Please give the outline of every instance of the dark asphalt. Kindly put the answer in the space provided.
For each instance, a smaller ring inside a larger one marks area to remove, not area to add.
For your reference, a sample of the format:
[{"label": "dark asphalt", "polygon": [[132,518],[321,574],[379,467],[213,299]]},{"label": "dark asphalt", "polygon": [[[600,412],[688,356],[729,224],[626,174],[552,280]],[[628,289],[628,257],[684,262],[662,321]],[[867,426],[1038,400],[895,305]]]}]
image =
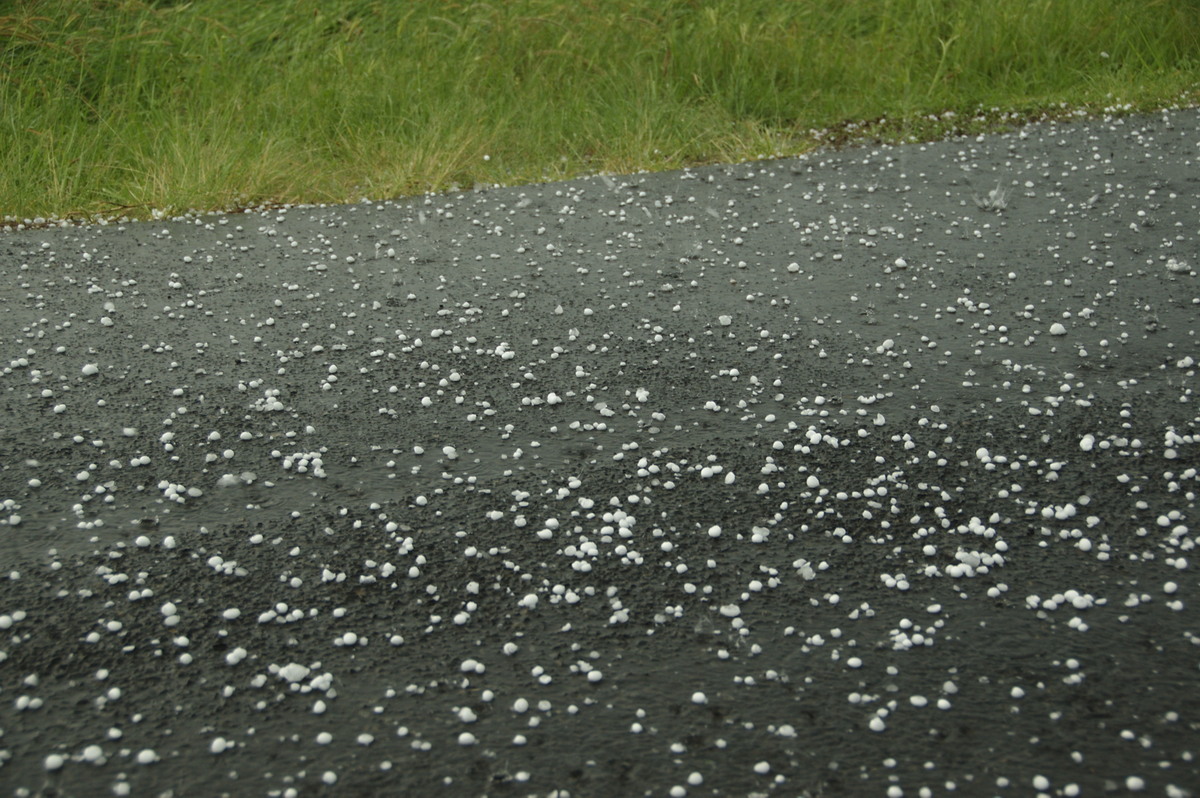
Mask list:
[{"label": "dark asphalt", "polygon": [[1200,110],[1186,109],[903,147],[865,147],[795,159],[371,203],[0,234],[0,502],[0,792],[6,795],[880,796],[1200,794],[1200,635],[1195,558],[1200,419],[1196,404],[1200,288]]}]

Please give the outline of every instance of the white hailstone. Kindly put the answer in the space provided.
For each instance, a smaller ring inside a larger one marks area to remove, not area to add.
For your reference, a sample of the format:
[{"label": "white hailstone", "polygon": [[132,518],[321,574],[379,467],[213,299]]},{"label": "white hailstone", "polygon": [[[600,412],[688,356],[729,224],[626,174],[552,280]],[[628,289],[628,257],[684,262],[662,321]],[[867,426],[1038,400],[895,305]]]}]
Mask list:
[{"label": "white hailstone", "polygon": [[697,691],[692,694],[691,699],[692,703],[699,705],[706,705],[708,700],[705,693],[701,691]]},{"label": "white hailstone", "polygon": [[157,753],[152,749],[144,749],[139,751],[136,757],[137,764],[146,765],[153,764],[159,760]]},{"label": "white hailstone", "polygon": [[806,484],[809,489],[817,489],[820,485],[820,481],[817,476],[813,475],[809,475],[806,480]]},{"label": "white hailstone", "polygon": [[732,324],[732,319],[730,315],[723,315],[718,316],[718,321],[721,326],[728,326]]},{"label": "white hailstone", "polygon": [[327,732],[321,732],[316,735],[315,742],[319,745],[327,745],[331,743],[333,739],[332,733]]},{"label": "white hailstone", "polygon": [[1082,451],[1092,451],[1095,444],[1095,437],[1091,434],[1087,434],[1079,441],[1079,446]]},{"label": "white hailstone", "polygon": [[601,671],[597,669],[594,669],[588,672],[587,677],[588,681],[592,683],[598,683],[603,679],[603,675]]},{"label": "white hailstone", "polygon": [[886,728],[886,724],[882,718],[875,716],[870,721],[868,725],[870,729],[875,732],[883,732]]},{"label": "white hailstone", "polygon": [[529,707],[529,701],[522,697],[517,699],[513,702],[512,709],[515,713],[522,714],[526,712]]},{"label": "white hailstone", "polygon": [[210,752],[215,755],[220,754],[232,747],[232,744],[223,737],[217,737],[210,743]]},{"label": "white hailstone", "polygon": [[448,459],[452,460],[457,458],[458,454],[456,448],[452,446],[447,445],[442,448],[443,455]]},{"label": "white hailstone", "polygon": [[1042,775],[1038,775],[1033,778],[1032,783],[1033,787],[1038,790],[1045,790],[1049,788],[1050,784],[1049,779]]},{"label": "white hailstone", "polygon": [[718,525],[714,525],[709,528],[707,533],[709,537],[713,538],[717,538],[721,536],[722,532],[722,528]]},{"label": "white hailstone", "polygon": [[472,723],[477,720],[477,716],[471,708],[467,707],[463,707],[458,710],[457,716],[461,723]]},{"label": "white hailstone", "polygon": [[294,683],[302,680],[307,677],[310,672],[309,668],[301,664],[293,662],[278,670],[279,676],[289,682]]},{"label": "white hailstone", "polygon": [[458,744],[465,747],[475,745],[477,741],[476,736],[469,732],[463,732],[458,735]]},{"label": "white hailstone", "polygon": [[1059,336],[1066,335],[1067,331],[1065,327],[1061,323],[1055,322],[1057,323],[1052,324],[1049,331],[1051,335]]},{"label": "white hailstone", "polygon": [[336,783],[338,779],[338,777],[336,773],[332,771],[325,771],[322,775],[322,782],[328,785],[332,785]]},{"label": "white hailstone", "polygon": [[741,612],[740,607],[735,604],[725,604],[718,609],[722,616],[732,618],[740,616]]},{"label": "white hailstone", "polygon": [[1125,781],[1126,788],[1131,791],[1142,791],[1145,787],[1145,781],[1140,776],[1132,775],[1127,777]]},{"label": "white hailstone", "polygon": [[98,365],[93,363],[89,363],[82,366],[81,373],[86,376],[92,376],[98,373],[99,371]]},{"label": "white hailstone", "polygon": [[60,770],[63,767],[65,760],[63,756],[58,754],[50,754],[44,758],[44,767],[46,771],[52,772]]},{"label": "white hailstone", "polygon": [[756,774],[764,775],[770,772],[771,768],[770,764],[765,761],[760,761],[754,765],[754,770]]}]

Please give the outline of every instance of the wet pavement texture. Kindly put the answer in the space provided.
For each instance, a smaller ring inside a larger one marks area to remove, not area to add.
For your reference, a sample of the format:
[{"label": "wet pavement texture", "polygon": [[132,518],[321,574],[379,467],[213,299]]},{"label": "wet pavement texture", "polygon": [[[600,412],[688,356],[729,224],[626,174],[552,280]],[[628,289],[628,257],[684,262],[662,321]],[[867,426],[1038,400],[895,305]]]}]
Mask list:
[{"label": "wet pavement texture", "polygon": [[330,207],[301,207],[120,225],[0,233],[0,503],[0,785],[5,795],[694,795],[1188,795],[1200,793],[1200,644],[1193,549],[1200,433],[1195,391],[1200,298],[1200,111],[1183,109],[923,144],[853,148],[799,158]]}]

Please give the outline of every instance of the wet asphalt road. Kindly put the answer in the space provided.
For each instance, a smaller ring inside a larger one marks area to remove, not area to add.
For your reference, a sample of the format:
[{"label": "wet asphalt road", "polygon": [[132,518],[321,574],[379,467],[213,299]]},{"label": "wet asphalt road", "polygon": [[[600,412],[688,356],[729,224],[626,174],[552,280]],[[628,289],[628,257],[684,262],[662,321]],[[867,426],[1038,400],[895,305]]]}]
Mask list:
[{"label": "wet asphalt road", "polygon": [[0,786],[4,795],[1124,795],[1200,794],[1200,625],[1196,621],[1195,517],[1200,426],[1195,397],[1200,257],[1200,112],[1188,109],[905,147],[864,147],[794,159],[335,207],[304,207],[113,226],[0,233],[0,454]]}]

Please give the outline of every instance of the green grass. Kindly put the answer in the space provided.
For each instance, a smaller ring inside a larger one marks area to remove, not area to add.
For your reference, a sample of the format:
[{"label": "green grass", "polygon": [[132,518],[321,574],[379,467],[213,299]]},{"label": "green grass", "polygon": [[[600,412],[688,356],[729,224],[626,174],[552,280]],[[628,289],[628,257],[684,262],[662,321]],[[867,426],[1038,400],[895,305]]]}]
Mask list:
[{"label": "green grass", "polygon": [[1039,117],[1200,104],[1200,4],[1193,0],[589,0],[498,0],[472,3],[441,0],[301,0],[259,3],[236,0],[17,0],[0,9],[0,107],[0,218],[138,217],[274,203],[357,201],[486,184],[514,184],[599,172],[621,172],[786,155],[853,140],[916,140],[999,127]]}]

